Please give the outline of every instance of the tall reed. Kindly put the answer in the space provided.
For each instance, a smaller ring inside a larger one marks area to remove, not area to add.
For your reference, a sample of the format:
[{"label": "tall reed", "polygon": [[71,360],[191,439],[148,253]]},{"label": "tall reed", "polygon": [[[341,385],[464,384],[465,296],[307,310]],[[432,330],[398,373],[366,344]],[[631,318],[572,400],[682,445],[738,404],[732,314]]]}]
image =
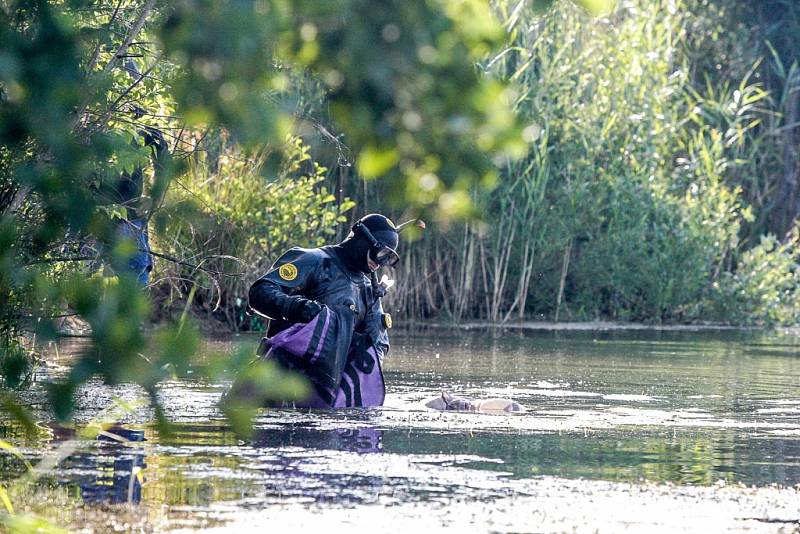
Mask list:
[{"label": "tall reed", "polygon": [[[692,0],[624,0],[610,17],[595,20],[570,3],[562,3],[545,17],[527,8],[512,10],[502,2],[497,9],[505,15],[510,45],[484,64],[487,74],[513,80],[516,112],[530,124],[524,133],[532,148],[527,160],[501,163],[502,180],[492,192],[475,194],[483,220],[441,226],[408,250],[402,271],[418,282],[399,287],[391,305],[418,317],[446,317],[454,320],[485,319],[493,322],[548,317],[556,320],[605,318],[652,321],[683,321],[721,318],[717,303],[724,274],[734,272],[740,256],[753,240],[746,237],[756,221],[750,203],[761,195],[774,196],[758,173],[759,164],[777,154],[771,136],[776,130],[783,98],[769,93],[757,76],[758,58],[753,57],[748,69],[732,69],[726,77],[697,71],[699,50],[708,49],[707,37],[693,34],[698,4]],[[720,14],[709,13],[704,28],[712,28]],[[764,217],[765,200],[761,197],[758,215]]]}]

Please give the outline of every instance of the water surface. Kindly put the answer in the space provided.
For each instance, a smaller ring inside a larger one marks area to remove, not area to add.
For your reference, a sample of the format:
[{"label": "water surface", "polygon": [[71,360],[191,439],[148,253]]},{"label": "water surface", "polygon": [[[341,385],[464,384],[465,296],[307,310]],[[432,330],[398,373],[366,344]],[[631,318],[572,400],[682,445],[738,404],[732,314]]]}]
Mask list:
[{"label": "water surface", "polygon": [[[264,518],[287,528],[315,521],[347,523],[351,528],[368,530],[364,517],[391,518],[393,527],[491,525],[493,530],[593,530],[697,528],[732,521],[726,529],[770,529],[794,525],[800,518],[800,498],[792,486],[800,484],[800,338],[792,334],[737,331],[701,332],[527,332],[431,330],[414,334],[396,334],[384,367],[389,392],[385,408],[314,413],[278,409],[260,414],[253,439],[238,440],[215,406],[226,385],[203,382],[190,373],[162,386],[160,395],[178,431],[169,437],[157,434],[147,405],[120,416],[108,433],[124,436],[125,442],[106,438],[80,442],[42,482],[56,485],[91,508],[116,503],[135,503],[161,529],[215,527],[239,530]],[[444,390],[472,398],[508,397],[522,404],[528,411],[520,415],[434,412],[422,404]],[[0,437],[18,444],[33,463],[74,442],[74,431],[56,426],[41,409],[42,431],[36,439],[28,438],[12,423],[0,427]],[[107,386],[94,382],[79,394],[79,419],[88,422],[117,398],[135,400],[143,395],[135,386]],[[33,407],[43,407],[43,384],[59,375],[81,344],[64,343],[24,397]],[[24,470],[21,463],[8,455],[0,457],[3,479],[10,480]],[[208,342],[207,351],[231,350],[236,343],[255,344],[255,337]]]}]

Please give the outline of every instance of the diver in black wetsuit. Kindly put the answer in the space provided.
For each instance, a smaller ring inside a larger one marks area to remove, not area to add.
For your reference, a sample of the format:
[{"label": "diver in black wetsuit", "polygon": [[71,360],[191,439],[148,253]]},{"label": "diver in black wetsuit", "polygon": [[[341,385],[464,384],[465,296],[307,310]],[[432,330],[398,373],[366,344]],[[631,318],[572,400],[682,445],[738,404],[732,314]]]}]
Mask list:
[{"label": "diver in black wetsuit", "polygon": [[381,214],[371,214],[362,218],[354,225],[350,234],[340,244],[310,249],[292,248],[281,256],[267,273],[254,283],[249,292],[249,305],[256,312],[271,319],[267,332],[268,338],[296,323],[308,323],[322,310],[322,305],[342,305],[350,307],[356,315],[352,346],[373,347],[381,360],[389,348],[387,329],[391,327],[391,317],[384,313],[380,301],[384,289],[377,281],[376,271],[383,266],[394,266],[400,258],[396,251],[399,241],[399,233],[393,222]]}]

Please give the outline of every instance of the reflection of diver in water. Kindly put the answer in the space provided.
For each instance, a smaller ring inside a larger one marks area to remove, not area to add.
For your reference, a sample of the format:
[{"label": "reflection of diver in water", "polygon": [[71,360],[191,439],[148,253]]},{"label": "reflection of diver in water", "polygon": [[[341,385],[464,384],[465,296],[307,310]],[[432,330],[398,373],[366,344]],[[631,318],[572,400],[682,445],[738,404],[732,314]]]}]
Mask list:
[{"label": "reflection of diver in water", "polygon": [[298,499],[304,502],[310,499],[319,503],[334,503],[338,506],[380,503],[381,496],[394,495],[406,481],[397,482],[371,470],[353,469],[360,462],[353,454],[378,453],[382,450],[383,431],[374,427],[366,426],[343,428],[321,428],[313,422],[280,424],[258,431],[250,445],[260,452],[263,460],[256,469],[262,472],[264,498],[277,501],[294,500]]},{"label": "reflection of diver in water", "polygon": [[130,444],[145,441],[143,430],[131,430],[117,424],[97,436],[94,449],[74,456],[68,461],[72,470],[78,470],[78,477],[71,477],[66,483],[75,483],[79,485],[84,503],[106,503],[110,504],[133,503],[138,504],[141,500],[141,471],[146,467],[142,448]]},{"label": "reflection of diver in water", "polygon": [[313,449],[332,450],[363,453],[378,452],[382,451],[382,430],[371,427],[332,429],[321,429],[314,426],[298,424],[287,424],[280,427],[262,430],[254,438],[252,446],[261,448],[298,447]]}]

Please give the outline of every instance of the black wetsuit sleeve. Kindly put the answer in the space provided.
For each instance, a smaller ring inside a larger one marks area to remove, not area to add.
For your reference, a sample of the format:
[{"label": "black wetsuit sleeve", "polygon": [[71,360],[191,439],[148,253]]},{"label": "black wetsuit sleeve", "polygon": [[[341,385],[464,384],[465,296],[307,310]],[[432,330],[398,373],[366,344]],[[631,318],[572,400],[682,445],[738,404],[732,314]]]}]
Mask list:
[{"label": "black wetsuit sleeve", "polygon": [[258,313],[269,318],[297,322],[302,321],[304,314],[304,310],[309,303],[309,299],[305,296],[307,292],[316,282],[316,274],[318,267],[318,262],[316,258],[300,249],[292,249],[278,259],[270,270],[253,284],[249,291],[249,306]]}]

